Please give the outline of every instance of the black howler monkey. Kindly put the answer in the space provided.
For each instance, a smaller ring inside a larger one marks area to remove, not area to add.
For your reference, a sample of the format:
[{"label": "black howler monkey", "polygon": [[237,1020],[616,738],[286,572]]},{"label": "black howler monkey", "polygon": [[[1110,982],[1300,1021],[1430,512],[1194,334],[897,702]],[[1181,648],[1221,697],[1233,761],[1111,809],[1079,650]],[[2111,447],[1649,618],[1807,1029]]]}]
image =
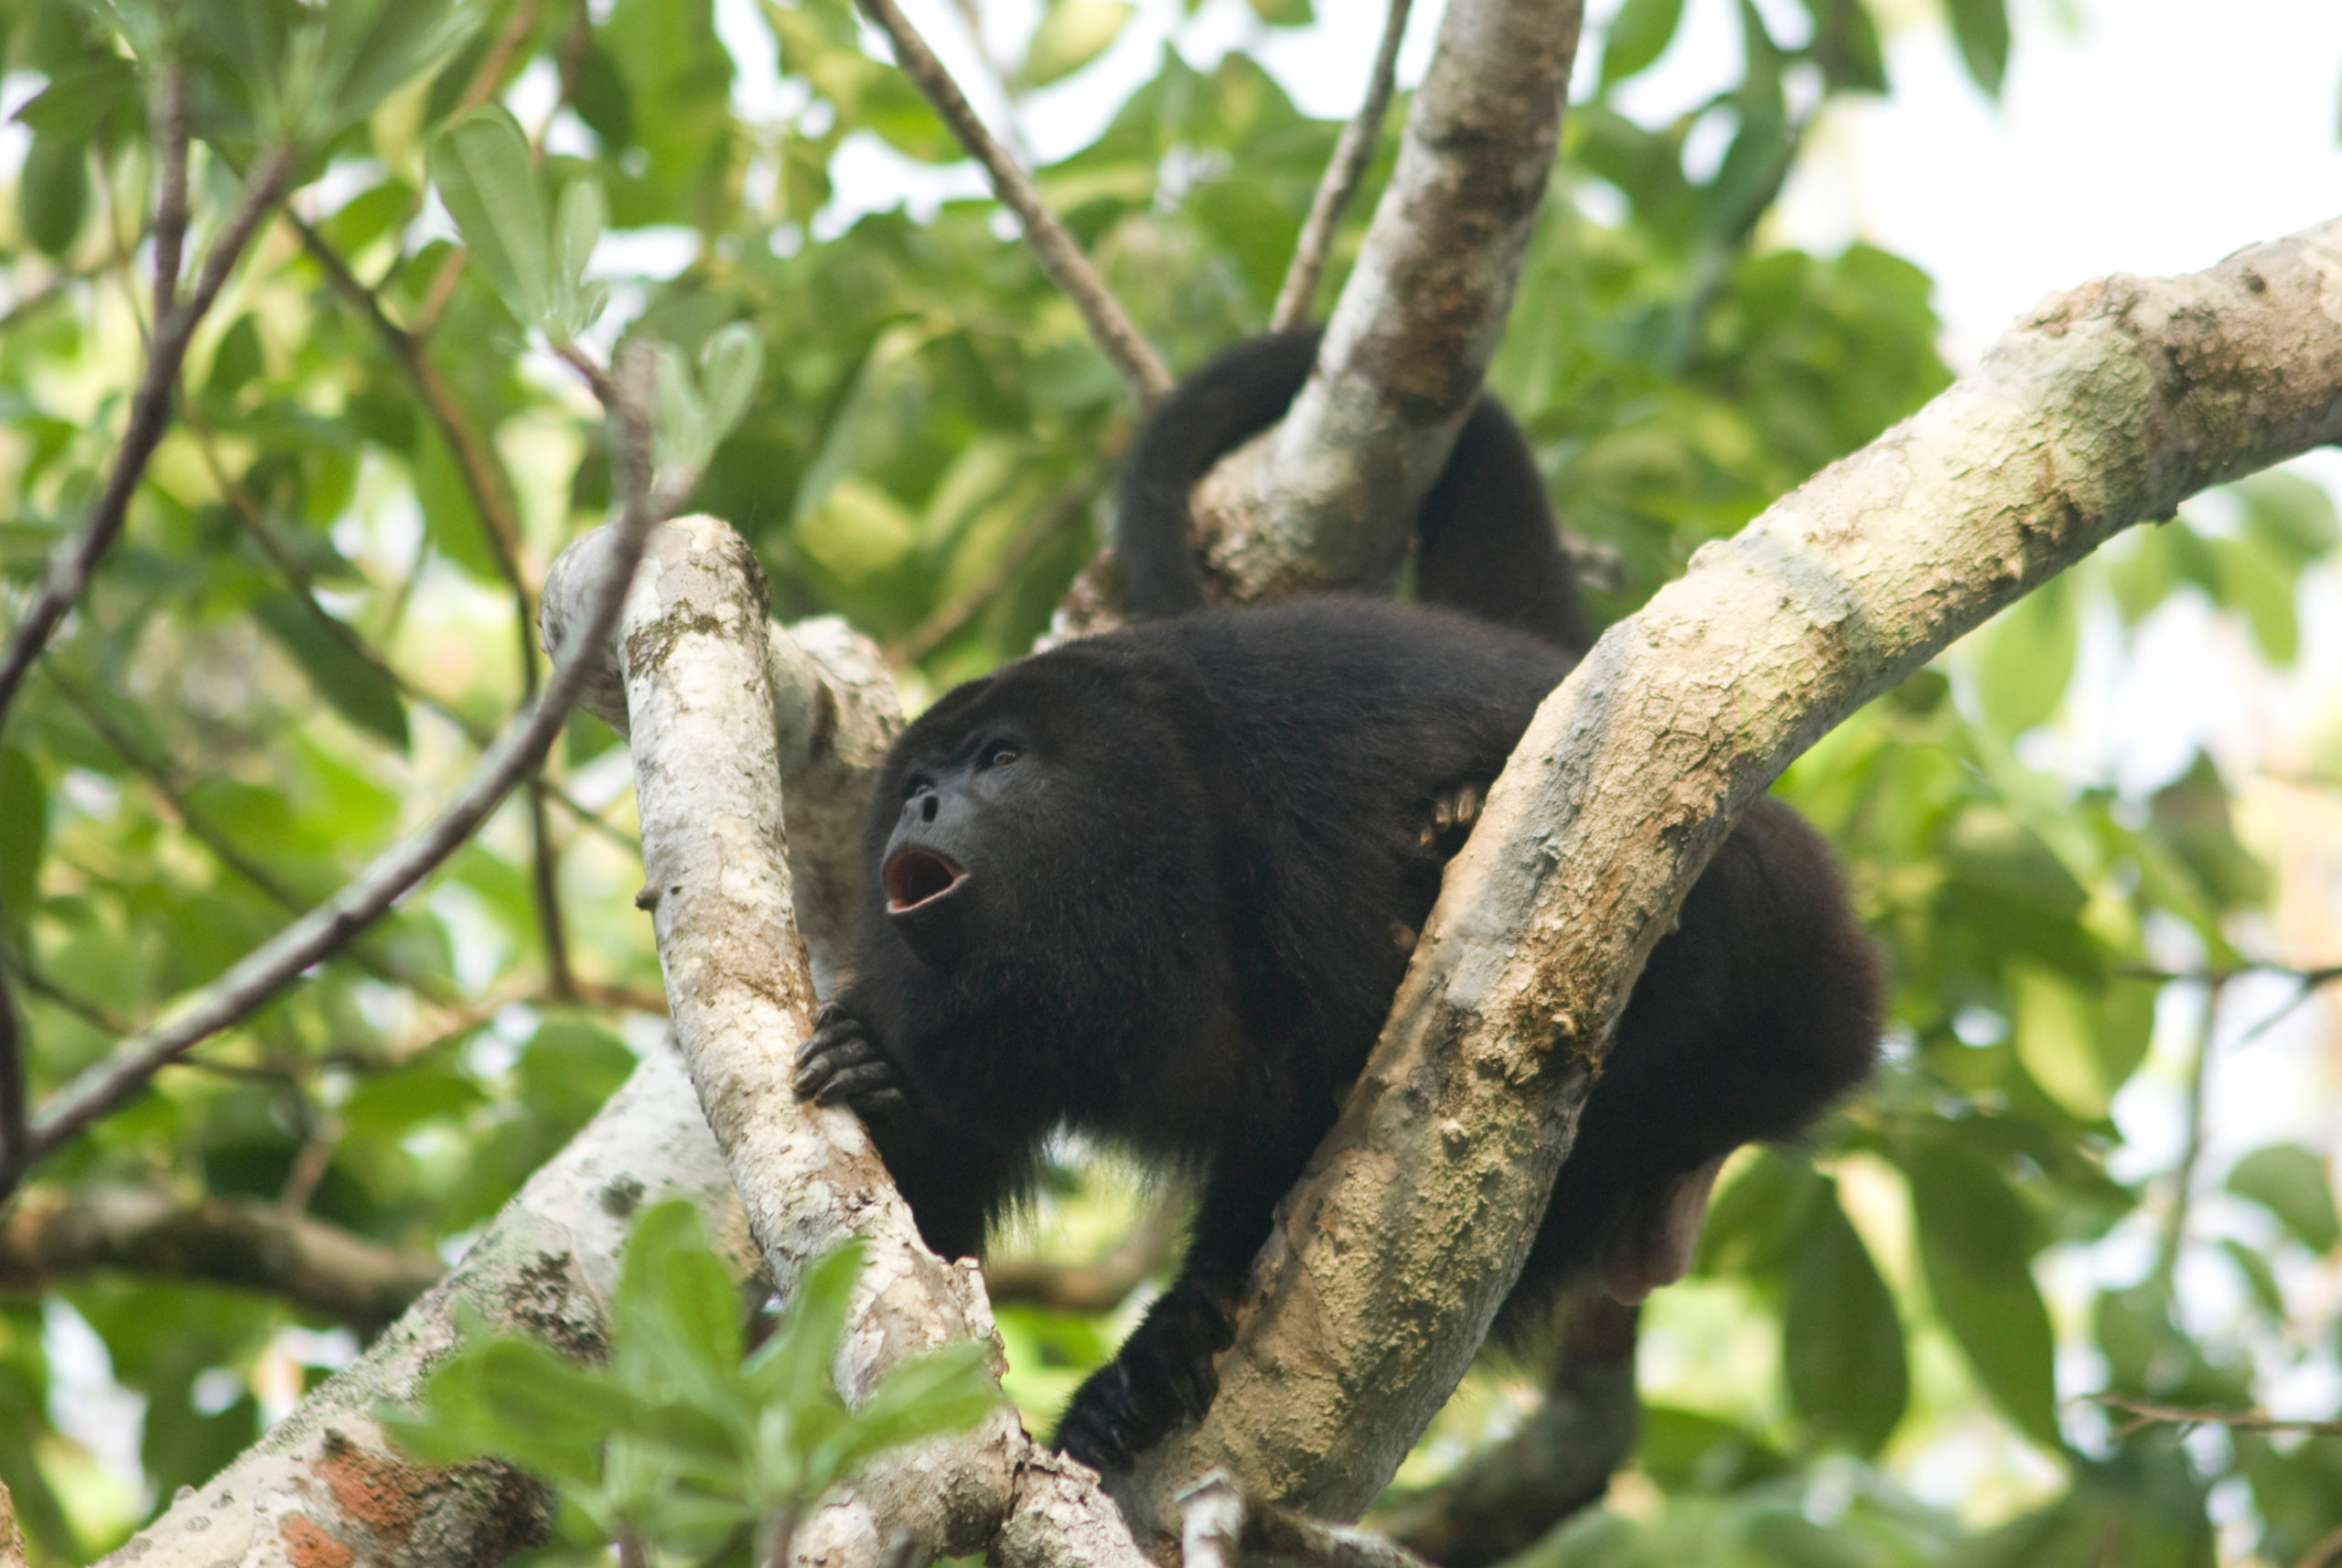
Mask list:
[{"label": "black howler monkey", "polygon": [[[1281,415],[1310,370],[1314,333],[1246,344],[1198,373],[1149,417],[1121,478],[1117,546],[1135,609],[1169,616],[1018,660],[948,693],[898,738],[876,783],[865,843],[869,886],[848,983],[803,1051],[798,1092],[861,1112],[930,1245],[948,1257],[976,1251],[987,1221],[1029,1186],[1045,1135],[1070,1124],[1194,1170],[1202,1190],[1183,1270],[1116,1356],[1076,1392],[1057,1435],[1069,1455],[1113,1469],[1209,1404],[1232,1300],[1284,1194],[1328,1126],[1379,1031],[1446,863],[1539,703],[1573,666],[1589,631],[1529,451],[1501,406],[1483,396],[1421,514],[1417,591],[1441,609],[1336,597],[1240,612],[1206,611],[1186,543],[1187,490],[1218,456]],[[1879,979],[1825,843],[1786,807],[1755,806],[1703,873],[1634,989],[1507,1315],[1517,1323],[1570,1276],[1590,1271],[1629,1301],[1683,1273],[1716,1165],[1743,1142],[1789,1136],[1868,1069],[1876,1039]]]}]

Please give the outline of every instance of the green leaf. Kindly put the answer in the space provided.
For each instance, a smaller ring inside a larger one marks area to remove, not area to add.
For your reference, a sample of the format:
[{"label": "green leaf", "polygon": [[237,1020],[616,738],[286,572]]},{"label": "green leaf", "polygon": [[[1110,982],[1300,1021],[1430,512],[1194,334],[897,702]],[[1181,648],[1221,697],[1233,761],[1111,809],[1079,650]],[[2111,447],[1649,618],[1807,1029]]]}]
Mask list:
[{"label": "green leaf", "polygon": [[2021,962],[2009,967],[2008,983],[2014,1007],[2015,1050],[2029,1075],[2050,1098],[2080,1121],[2094,1122],[2103,1119],[2119,1080],[2111,1080],[2098,1047],[2097,1010],[2079,986],[2065,976],[2036,964]]},{"label": "green leaf", "polygon": [[471,262],[523,325],[551,330],[554,286],[548,216],[531,166],[527,139],[508,110],[493,104],[472,111],[440,132],[431,142],[428,170],[461,234]]},{"label": "green leaf", "polygon": [[2240,1273],[2254,1299],[2267,1316],[2282,1324],[2287,1316],[2282,1292],[2271,1265],[2261,1254],[2231,1238],[2223,1238],[2219,1244]]},{"label": "green leaf", "polygon": [[805,1411],[836,1398],[830,1373],[863,1259],[859,1242],[848,1242],[814,1262],[800,1273],[795,1294],[787,1304],[780,1327],[747,1360],[742,1372],[751,1397],[761,1404],[779,1403],[792,1412]]},{"label": "green leaf", "polygon": [[1053,0],[1032,34],[1015,80],[1027,88],[1046,85],[1072,73],[1111,47],[1135,9],[1125,0]]},{"label": "green leaf", "polygon": [[387,671],[363,656],[323,622],[323,615],[301,596],[285,592],[263,598],[252,607],[257,618],[292,654],[319,694],[349,722],[371,732],[403,751],[410,740],[402,694]]},{"label": "green leaf", "polygon": [[1606,89],[1645,70],[1658,59],[1671,41],[1681,20],[1683,0],[1626,0],[1613,19],[1605,37],[1599,77],[1599,87]]},{"label": "green leaf", "polygon": [[26,235],[39,251],[53,257],[64,255],[81,230],[88,209],[91,192],[83,141],[36,133],[20,168],[17,182],[18,216]]},{"label": "green leaf", "polygon": [[1864,1455],[1877,1452],[1899,1423],[1908,1396],[1908,1374],[1904,1337],[1893,1298],[1860,1237],[1837,1204],[1833,1182],[1829,1201],[1818,1206],[1790,1263],[1782,1311],[1784,1369],[1796,1408],[1819,1432],[1847,1443]]},{"label": "green leaf", "polygon": [[2010,31],[2004,0],[1945,0],[1953,35],[1962,61],[1971,77],[1988,97],[1997,98],[2004,77],[2010,45]]},{"label": "green leaf", "polygon": [[2290,559],[2255,538],[2210,540],[2207,543],[2218,569],[2219,590],[2216,597],[2222,606],[2242,613],[2262,654],[2274,665],[2292,664],[2299,648],[2299,636],[2294,600],[2296,569]]},{"label": "green leaf", "polygon": [[2289,558],[2296,566],[2306,566],[2326,556],[2342,542],[2342,523],[2338,523],[2332,498],[2324,488],[2294,473],[2279,470],[2261,474],[2230,488],[2242,505],[2245,534]]},{"label": "green leaf", "polygon": [[2029,1267],[2036,1230],[2022,1201],[1992,1165],[1947,1135],[1913,1139],[1897,1152],[1910,1184],[1923,1272],[1935,1304],[1988,1394],[2028,1437],[2052,1449],[2061,1446],[2055,1405],[2053,1342],[2048,1317]]},{"label": "green leaf", "polygon": [[240,315],[218,344],[204,387],[206,400],[223,401],[234,398],[235,393],[263,373],[265,361],[254,316],[249,312]]},{"label": "green leaf", "polygon": [[2236,1164],[2226,1181],[2229,1191],[2268,1208],[2294,1237],[2322,1257],[2342,1240],[2342,1219],[2337,1219],[2331,1177],[2324,1160],[2309,1149],[2294,1144],[2275,1144],[2258,1149]]},{"label": "green leaf", "polygon": [[757,391],[763,366],[763,344],[756,330],[745,322],[734,322],[714,333],[700,352],[701,385],[704,400],[710,454],[735,430],[747,413]]},{"label": "green leaf", "polygon": [[88,143],[119,103],[136,87],[136,72],[128,60],[111,55],[86,60],[54,76],[46,89],[20,108],[14,118],[37,133],[76,143]]},{"label": "green leaf", "polygon": [[607,206],[599,181],[583,177],[570,180],[562,192],[553,234],[553,273],[554,281],[552,334],[558,339],[572,339],[590,328],[607,303],[607,290],[587,281],[586,274],[607,222]]},{"label": "green leaf", "polygon": [[1986,720],[2002,736],[2014,737],[2053,716],[2063,699],[2074,668],[2079,639],[2078,621],[2066,577],[2052,579],[2008,608],[1976,634],[1973,664],[1978,696]]},{"label": "green leaf", "polygon": [[971,1340],[957,1340],[886,1373],[865,1402],[822,1446],[807,1466],[814,1485],[825,1485],[867,1457],[885,1449],[972,1427],[998,1405],[1002,1397],[992,1375],[987,1347]]}]

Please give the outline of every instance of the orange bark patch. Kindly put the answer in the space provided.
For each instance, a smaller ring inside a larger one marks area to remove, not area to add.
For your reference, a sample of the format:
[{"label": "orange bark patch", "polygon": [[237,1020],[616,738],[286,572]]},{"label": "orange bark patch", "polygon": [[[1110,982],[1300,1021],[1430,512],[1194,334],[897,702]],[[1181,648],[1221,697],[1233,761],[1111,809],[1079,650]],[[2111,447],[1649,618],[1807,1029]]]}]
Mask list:
[{"label": "orange bark patch", "polygon": [[306,1515],[294,1513],[285,1516],[280,1524],[280,1534],[286,1545],[289,1559],[295,1568],[349,1568],[355,1559],[352,1549],[330,1535]]},{"label": "orange bark patch", "polygon": [[424,1506],[443,1483],[439,1472],[360,1448],[338,1432],[328,1431],[317,1469],[345,1517],[368,1528],[387,1545],[405,1541]]}]

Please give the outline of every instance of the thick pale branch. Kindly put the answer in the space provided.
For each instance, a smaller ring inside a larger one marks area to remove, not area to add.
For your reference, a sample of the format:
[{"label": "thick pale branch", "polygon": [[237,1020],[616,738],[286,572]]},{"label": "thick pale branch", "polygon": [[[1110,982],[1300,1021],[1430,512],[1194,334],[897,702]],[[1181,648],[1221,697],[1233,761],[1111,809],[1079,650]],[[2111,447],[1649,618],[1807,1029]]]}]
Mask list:
[{"label": "thick pale branch", "polygon": [[[672,1015],[701,1104],[740,1193],[767,1271],[784,1295],[804,1263],[852,1236],[866,1249],[854,1322],[833,1372],[842,1394],[857,1400],[886,1369],[951,1338],[994,1339],[989,1306],[972,1263],[947,1264],[928,1251],[859,1122],[843,1109],[818,1110],[797,1101],[790,1084],[797,1050],[809,1030],[815,987],[793,911],[779,782],[794,736],[776,733],[772,673],[798,644],[768,632],[762,575],[748,547],[720,521],[693,517],[659,530],[628,603],[618,643],[647,867],[641,903],[651,911]],[[968,1436],[891,1455],[800,1525],[793,1547],[800,1562],[876,1565],[890,1541],[908,1532],[919,1558],[994,1549],[1007,1562],[1135,1563],[1135,1552],[1101,1494],[1034,1448],[1005,1405]],[[550,617],[565,599],[570,576],[592,572],[600,537],[589,535],[557,562],[546,587]],[[818,667],[788,677],[805,690],[829,692]],[[606,670],[594,689],[597,703],[613,695]],[[814,744],[823,725],[816,709],[802,744]],[[1037,1513],[1049,1522],[1015,1529]]]},{"label": "thick pale branch", "polygon": [[1580,25],[1580,0],[1451,0],[1426,79],[1414,96],[1393,177],[1379,202],[1363,250],[1329,320],[1316,373],[1278,427],[1231,456],[1198,489],[1196,503],[1207,578],[1219,596],[1247,602],[1321,588],[1379,590],[1395,579],[1407,546],[1407,524],[1446,456],[1503,332],[1517,280],[1545,189]]},{"label": "thick pale branch", "polygon": [[2110,277],[2052,298],[2004,337],[1976,371],[1863,451],[1829,467],[1730,540],[1703,547],[1685,575],[1611,631],[1540,711],[1446,881],[1375,1056],[1263,1253],[1205,1426],[1147,1456],[1133,1490],[1138,1529],[1166,1530],[1178,1480],[1223,1466],[1265,1494],[1314,1513],[1350,1518],[1372,1498],[1462,1374],[1517,1273],[1528,1231],[1568,1145],[1589,1072],[1644,959],[1734,817],[1817,736],[1994,613],[2135,521],[2168,516],[2186,495],[2342,437],[2342,220],[2174,280]]},{"label": "thick pale branch", "polygon": [[445,1266],[433,1255],[400,1252],[277,1204],[211,1197],[188,1202],[147,1187],[41,1187],[25,1192],[0,1223],[0,1293],[36,1294],[66,1278],[103,1271],[178,1280],[205,1280],[269,1292],[296,1305],[371,1331],[396,1317],[443,1274]]},{"label": "thick pale branch", "polygon": [[458,1265],[350,1366],[306,1397],[292,1415],[197,1492],[184,1492],[168,1511],[107,1561],[145,1568],[220,1568],[223,1564],[369,1563],[383,1568],[488,1568],[543,1540],[551,1526],[550,1499],[534,1482],[493,1461],[439,1470],[417,1465],[390,1443],[376,1421],[381,1404],[410,1405],[458,1341],[457,1313],[476,1313],[499,1330],[533,1334],[581,1354],[600,1354],[607,1305],[627,1224],[637,1208],[678,1197],[692,1201],[744,1275],[754,1262],[733,1190],[675,1053],[664,1048],[649,1058],[568,1148],[538,1171]]}]

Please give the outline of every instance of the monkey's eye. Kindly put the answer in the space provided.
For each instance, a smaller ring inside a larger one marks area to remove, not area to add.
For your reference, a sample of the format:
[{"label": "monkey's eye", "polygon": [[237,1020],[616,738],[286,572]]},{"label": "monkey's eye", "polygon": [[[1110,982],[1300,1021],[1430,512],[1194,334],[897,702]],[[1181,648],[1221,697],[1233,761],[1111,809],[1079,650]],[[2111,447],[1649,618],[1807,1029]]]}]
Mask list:
[{"label": "monkey's eye", "polygon": [[924,794],[932,792],[934,786],[926,777],[914,775],[906,780],[904,787],[904,799],[908,800],[914,800]]},{"label": "monkey's eye", "polygon": [[983,765],[988,768],[1001,767],[1017,760],[1019,750],[1013,742],[995,742],[988,747],[983,756]]}]

